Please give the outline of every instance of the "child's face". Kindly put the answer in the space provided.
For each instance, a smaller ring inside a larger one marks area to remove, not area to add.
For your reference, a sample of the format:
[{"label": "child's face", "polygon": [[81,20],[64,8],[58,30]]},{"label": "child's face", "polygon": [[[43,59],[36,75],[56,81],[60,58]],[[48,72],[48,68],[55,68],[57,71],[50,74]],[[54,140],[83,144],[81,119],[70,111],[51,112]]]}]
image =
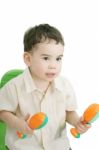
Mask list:
[{"label": "child's face", "polygon": [[[34,53],[30,54],[26,52],[24,55],[25,62],[28,66],[29,68],[30,66],[31,73],[35,80],[36,79],[50,81],[51,81],[57,76],[58,76],[61,70],[62,60],[63,53],[64,51],[64,47],[63,45],[59,43],[57,45],[56,41],[52,40],[50,42],[46,40],[46,41],[42,43],[38,43],[34,49],[33,48],[33,52]],[[26,61],[26,59],[27,57],[28,58],[27,60],[29,61]]]}]

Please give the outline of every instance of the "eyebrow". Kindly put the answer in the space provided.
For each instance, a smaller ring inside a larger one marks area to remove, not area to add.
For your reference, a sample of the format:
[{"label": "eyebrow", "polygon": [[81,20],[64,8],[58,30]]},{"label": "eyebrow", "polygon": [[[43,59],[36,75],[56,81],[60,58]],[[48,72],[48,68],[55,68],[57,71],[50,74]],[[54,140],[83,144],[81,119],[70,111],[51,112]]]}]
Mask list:
[{"label": "eyebrow", "polygon": [[[41,56],[53,57],[51,55],[45,54],[41,54]],[[63,55],[58,55],[60,56],[56,56],[59,57],[63,57]]]}]

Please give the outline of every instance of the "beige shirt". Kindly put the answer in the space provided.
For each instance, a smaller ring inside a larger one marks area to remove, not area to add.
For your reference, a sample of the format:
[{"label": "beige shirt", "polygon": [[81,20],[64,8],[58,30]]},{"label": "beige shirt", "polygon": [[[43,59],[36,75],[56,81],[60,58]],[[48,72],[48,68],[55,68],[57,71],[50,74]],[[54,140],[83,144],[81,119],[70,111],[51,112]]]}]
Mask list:
[{"label": "beige shirt", "polygon": [[28,113],[32,115],[37,113],[41,111],[45,113],[48,117],[48,122],[44,128],[35,130],[33,135],[27,135],[27,138],[23,139],[19,139],[16,133],[16,130],[9,127],[7,127],[6,138],[6,143],[8,146],[10,150],[69,150],[69,142],[67,137],[66,128],[66,110],[71,111],[75,110],[77,106],[73,89],[70,83],[67,79],[65,79],[62,77],[57,77],[52,83],[48,89],[48,90],[44,98],[41,103],[41,100],[43,93],[36,87],[28,69],[26,69],[22,74],[8,82],[1,90],[0,88],[0,111],[5,110],[10,111],[16,113],[17,116],[24,116]]}]

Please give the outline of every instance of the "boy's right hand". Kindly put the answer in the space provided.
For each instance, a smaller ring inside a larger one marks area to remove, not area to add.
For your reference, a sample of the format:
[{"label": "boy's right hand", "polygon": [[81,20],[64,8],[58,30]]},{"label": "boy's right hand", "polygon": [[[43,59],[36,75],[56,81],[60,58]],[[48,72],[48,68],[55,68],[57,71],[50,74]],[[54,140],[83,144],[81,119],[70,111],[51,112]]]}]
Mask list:
[{"label": "boy's right hand", "polygon": [[18,121],[17,124],[18,122],[17,126],[17,130],[22,133],[27,134],[33,134],[33,130],[29,127],[28,122],[27,122],[30,116],[28,113],[24,118],[18,118]]}]

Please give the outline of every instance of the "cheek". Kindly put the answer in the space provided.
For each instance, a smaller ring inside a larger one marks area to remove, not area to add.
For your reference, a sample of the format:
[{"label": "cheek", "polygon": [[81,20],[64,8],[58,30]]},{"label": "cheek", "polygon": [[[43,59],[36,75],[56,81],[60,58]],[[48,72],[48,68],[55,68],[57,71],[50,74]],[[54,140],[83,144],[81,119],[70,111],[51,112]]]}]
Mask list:
[{"label": "cheek", "polygon": [[59,75],[61,71],[61,65],[58,65],[57,67],[56,74]]},{"label": "cheek", "polygon": [[57,67],[57,71],[61,71],[62,64],[59,64]]},{"label": "cheek", "polygon": [[35,65],[32,66],[32,68],[34,71],[39,73],[39,74],[45,71],[46,69],[46,65],[45,64],[36,62]]}]

